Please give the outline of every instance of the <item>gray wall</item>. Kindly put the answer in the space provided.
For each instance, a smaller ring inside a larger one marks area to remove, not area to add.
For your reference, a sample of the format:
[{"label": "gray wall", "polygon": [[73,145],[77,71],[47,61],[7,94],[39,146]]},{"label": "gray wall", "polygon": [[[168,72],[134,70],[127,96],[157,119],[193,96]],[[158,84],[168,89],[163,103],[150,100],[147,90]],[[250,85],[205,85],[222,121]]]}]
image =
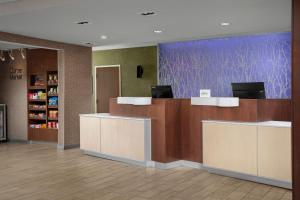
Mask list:
[{"label": "gray wall", "polygon": [[[7,104],[8,120],[7,118],[8,126],[8,138],[11,140],[27,140],[27,81],[26,60],[22,59],[18,51],[14,51],[15,61],[11,61],[8,57],[5,62],[0,61],[0,104]],[[10,80],[10,68],[12,67],[20,69],[23,69],[23,79],[19,80]]]}]

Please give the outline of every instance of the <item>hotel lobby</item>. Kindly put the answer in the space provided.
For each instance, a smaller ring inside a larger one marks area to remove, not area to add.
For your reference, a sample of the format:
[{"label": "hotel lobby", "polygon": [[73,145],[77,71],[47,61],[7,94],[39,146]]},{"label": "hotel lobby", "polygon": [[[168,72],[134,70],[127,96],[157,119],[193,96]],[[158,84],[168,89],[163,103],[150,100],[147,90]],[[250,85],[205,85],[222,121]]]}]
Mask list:
[{"label": "hotel lobby", "polygon": [[211,1],[207,0],[166,0],[160,1],[118,0],[60,0],[46,1],[24,0],[0,0],[0,200],[20,199],[25,200],[153,200],[203,200],[296,200],[300,199],[300,64],[299,56],[300,39],[300,2],[293,0],[268,0],[260,1],[238,0]]}]

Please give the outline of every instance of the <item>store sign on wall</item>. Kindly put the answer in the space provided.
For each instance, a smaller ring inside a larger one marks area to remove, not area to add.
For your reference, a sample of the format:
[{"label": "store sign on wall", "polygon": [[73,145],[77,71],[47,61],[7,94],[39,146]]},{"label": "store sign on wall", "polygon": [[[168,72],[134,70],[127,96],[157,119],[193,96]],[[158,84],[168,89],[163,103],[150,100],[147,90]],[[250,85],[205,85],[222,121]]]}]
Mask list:
[{"label": "store sign on wall", "polygon": [[10,71],[10,79],[13,80],[19,80],[23,78],[23,69],[21,69],[11,68]]}]

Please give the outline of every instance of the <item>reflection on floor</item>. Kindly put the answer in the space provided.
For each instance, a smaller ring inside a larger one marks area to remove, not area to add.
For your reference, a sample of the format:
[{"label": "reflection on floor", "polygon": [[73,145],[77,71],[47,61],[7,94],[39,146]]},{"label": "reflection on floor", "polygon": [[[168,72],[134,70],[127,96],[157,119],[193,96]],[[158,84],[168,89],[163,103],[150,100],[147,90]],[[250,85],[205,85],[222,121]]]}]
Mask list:
[{"label": "reflection on floor", "polygon": [[263,199],[270,200],[286,200],[291,199],[291,191],[278,188],[235,179],[216,175],[210,174],[202,170],[183,168],[168,170],[147,169],[108,160],[82,155],[78,149],[62,151],[57,150],[52,146],[43,145],[13,144],[0,144],[0,199],[3,200],[113,200],[146,200],[150,199],[157,200],[163,199],[168,200],[219,200],[223,199],[232,200],[259,200]]}]

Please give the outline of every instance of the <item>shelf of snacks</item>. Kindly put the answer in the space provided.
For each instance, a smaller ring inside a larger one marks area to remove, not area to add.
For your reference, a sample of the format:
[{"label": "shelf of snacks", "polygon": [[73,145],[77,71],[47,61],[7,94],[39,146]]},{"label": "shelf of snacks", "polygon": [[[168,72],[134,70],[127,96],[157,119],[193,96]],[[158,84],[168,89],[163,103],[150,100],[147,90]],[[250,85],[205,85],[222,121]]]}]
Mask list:
[{"label": "shelf of snacks", "polygon": [[46,71],[42,74],[29,74],[28,87],[28,118],[29,138],[37,139],[41,139],[49,138],[50,142],[57,138],[58,130],[58,95],[59,93],[58,88],[58,75],[57,71]]},{"label": "shelf of snacks", "polygon": [[29,119],[32,120],[46,120],[47,118],[45,113],[44,112],[42,113],[36,113],[30,112],[29,115]]},{"label": "shelf of snacks", "polygon": [[44,109],[39,109],[29,108],[29,111],[38,112],[46,112],[48,110]]},{"label": "shelf of snacks", "polygon": [[58,129],[59,127],[59,123],[57,122],[48,122],[48,124],[47,128],[50,129]]},{"label": "shelf of snacks", "polygon": [[58,94],[48,94],[48,97],[58,97]]},{"label": "shelf of snacks", "polygon": [[48,108],[51,107],[58,107],[58,97],[49,97],[48,100]]},{"label": "shelf of snacks", "polygon": [[48,119],[57,120],[58,118],[58,111],[56,110],[50,110],[48,113]]},{"label": "shelf of snacks", "polygon": [[57,72],[49,72],[48,75],[48,86],[53,86],[51,85],[56,86],[58,85],[58,76]]},{"label": "shelf of snacks", "polygon": [[29,124],[29,128],[36,129],[47,129],[47,124]]},{"label": "shelf of snacks", "polygon": [[48,84],[48,87],[54,86],[58,86],[58,83],[50,83],[52,84]]},{"label": "shelf of snacks", "polygon": [[29,86],[29,88],[27,89],[32,90],[46,90],[46,86]]},{"label": "shelf of snacks", "polygon": [[40,90],[40,91],[33,92],[29,91],[28,95],[29,101],[46,101],[47,97],[47,94],[43,91]]},{"label": "shelf of snacks", "polygon": [[29,99],[29,102],[46,102],[46,99]]},{"label": "shelf of snacks", "polygon": [[29,103],[28,109],[31,111],[46,111],[47,110],[47,106],[45,105],[30,104]]},{"label": "shelf of snacks", "polygon": [[42,121],[46,121],[48,119],[44,118],[29,118],[29,120]]},{"label": "shelf of snacks", "polygon": [[54,96],[58,96],[58,86],[56,87],[50,87],[48,90],[48,97]]},{"label": "shelf of snacks", "polygon": [[30,78],[30,82],[29,87],[46,87],[45,75],[43,74],[32,74],[28,77]]},{"label": "shelf of snacks", "polygon": [[48,109],[58,109],[58,106],[48,106]]}]

